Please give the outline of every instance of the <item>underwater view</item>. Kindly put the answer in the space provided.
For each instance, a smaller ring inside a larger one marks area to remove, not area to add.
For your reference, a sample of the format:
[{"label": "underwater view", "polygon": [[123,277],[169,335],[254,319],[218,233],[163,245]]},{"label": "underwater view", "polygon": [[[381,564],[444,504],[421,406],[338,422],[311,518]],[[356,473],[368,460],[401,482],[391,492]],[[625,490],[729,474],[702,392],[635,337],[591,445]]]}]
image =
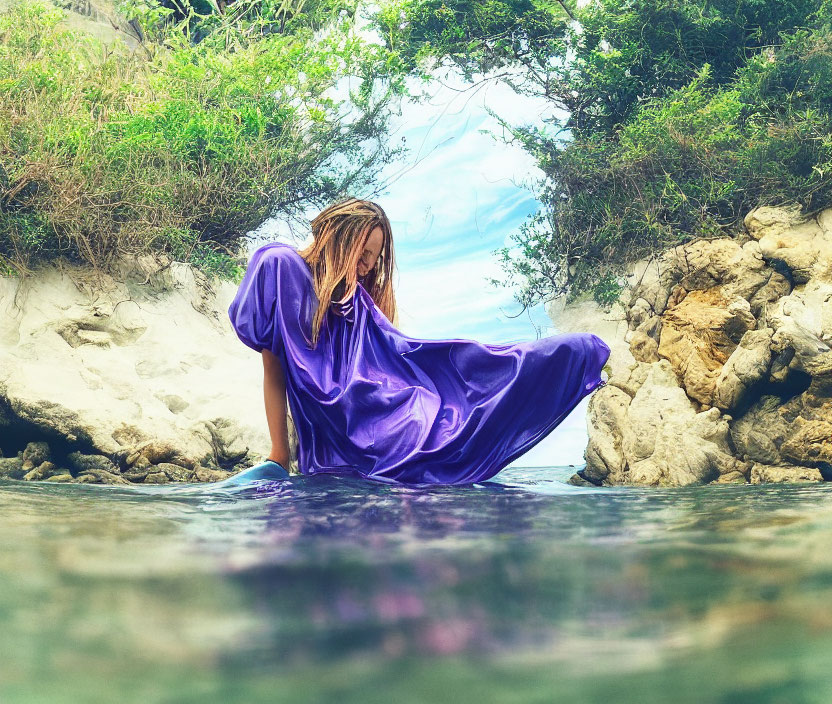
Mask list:
[{"label": "underwater view", "polygon": [[565,483],[575,468],[507,468],[492,481],[468,487],[401,488],[335,476],[296,477],[223,492],[200,487],[135,487],[0,481],[0,652],[0,700],[6,704],[81,702],[484,702],[827,702],[832,700],[832,513],[826,484],[713,485],[682,488],[583,488]]}]

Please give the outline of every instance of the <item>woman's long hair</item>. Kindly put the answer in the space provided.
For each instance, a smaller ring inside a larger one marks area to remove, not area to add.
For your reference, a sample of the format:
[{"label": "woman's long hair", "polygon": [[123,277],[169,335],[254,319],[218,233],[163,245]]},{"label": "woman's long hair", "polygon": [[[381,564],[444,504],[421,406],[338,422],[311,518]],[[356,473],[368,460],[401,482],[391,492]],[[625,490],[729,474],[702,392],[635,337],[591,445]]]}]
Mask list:
[{"label": "woman's long hair", "polygon": [[394,326],[398,326],[398,313],[393,289],[392,276],[395,266],[393,242],[391,225],[383,209],[374,202],[350,198],[326,208],[311,221],[313,240],[312,244],[298,252],[310,267],[319,304],[312,323],[312,348],[316,346],[324,320],[332,302],[351,298],[357,285],[357,265],[363,253],[364,245],[369,234],[377,225],[383,231],[383,243],[379,260],[362,280],[362,284],[380,310]]}]

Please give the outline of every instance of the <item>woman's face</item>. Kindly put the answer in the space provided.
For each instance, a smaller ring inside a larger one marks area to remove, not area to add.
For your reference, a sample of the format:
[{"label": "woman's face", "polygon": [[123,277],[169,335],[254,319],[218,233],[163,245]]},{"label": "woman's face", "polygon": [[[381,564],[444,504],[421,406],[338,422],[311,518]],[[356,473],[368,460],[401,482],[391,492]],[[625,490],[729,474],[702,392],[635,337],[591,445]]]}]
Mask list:
[{"label": "woman's face", "polygon": [[380,226],[376,226],[369,234],[364,245],[363,251],[357,266],[357,273],[359,277],[365,277],[367,273],[373,269],[379,258],[383,244],[383,232]]}]

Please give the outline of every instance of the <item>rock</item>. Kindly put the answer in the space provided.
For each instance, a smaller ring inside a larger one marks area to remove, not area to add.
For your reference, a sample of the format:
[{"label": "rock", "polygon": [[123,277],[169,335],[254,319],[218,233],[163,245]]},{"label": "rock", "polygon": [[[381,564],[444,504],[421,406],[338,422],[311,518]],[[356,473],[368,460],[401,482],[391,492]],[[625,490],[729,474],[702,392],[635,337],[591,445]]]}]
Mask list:
[{"label": "rock", "polygon": [[605,386],[595,392],[589,400],[587,425],[590,429],[589,441],[585,453],[586,466],[584,472],[594,483],[600,483],[612,474],[611,481],[618,483],[623,481],[627,464],[623,454],[622,443],[622,432],[627,423],[627,412],[631,399],[625,392],[618,388],[610,386]]},{"label": "rock", "polygon": [[772,338],[772,349],[778,353],[790,350],[788,368],[802,371],[812,376],[822,375],[832,371],[832,308],[829,304],[832,299],[832,284],[814,280],[804,285],[796,287],[790,294],[778,300],[773,306],[769,315],[769,321],[775,332]]},{"label": "rock", "polygon": [[608,386],[620,389],[632,398],[645,381],[652,367],[650,363],[635,362],[622,374],[609,379]]},{"label": "rock", "polygon": [[151,484],[161,484],[168,483],[170,480],[168,476],[162,471],[157,471],[155,472],[151,472],[147,474],[144,480],[144,483]]},{"label": "rock", "polygon": [[133,467],[121,473],[122,477],[131,482],[143,482],[147,476],[151,471],[155,471],[154,467],[148,463],[143,467]]},{"label": "rock", "polygon": [[749,300],[770,280],[771,272],[764,260],[758,242],[748,242],[742,245],[735,239],[725,237],[721,238],[695,240],[670,249],[663,254],[659,266],[661,270],[660,281],[667,291],[668,306],[681,299],[672,300],[674,287],[679,287],[687,292],[696,290],[705,291],[719,286],[725,299],[741,298]]},{"label": "rock", "polygon": [[802,223],[804,219],[801,214],[801,208],[799,204],[784,207],[762,206],[749,211],[744,218],[744,227],[751,237],[758,241],[765,236],[777,237],[793,227],[795,223]]},{"label": "rock", "polygon": [[666,485],[679,486],[712,481],[722,474],[741,470],[743,464],[731,455],[728,424],[716,408],[699,413],[678,382],[672,367],[666,359],[647,366],[649,371],[631,400],[622,390],[608,385],[597,392],[591,400],[588,422],[590,438],[586,453],[588,478],[599,477],[612,484]]},{"label": "rock", "polygon": [[716,483],[725,484],[745,484],[749,482],[743,473],[738,471],[733,471],[725,474],[722,474],[717,478]]},{"label": "rock", "polygon": [[[629,324],[630,329],[637,330],[641,328],[643,324],[652,319],[659,318],[656,302],[651,303],[644,295],[639,295],[634,293],[632,301],[626,311],[626,318]],[[638,293],[643,293],[645,288],[641,287]]]},{"label": "rock", "polygon": [[779,449],[789,431],[789,424],[779,411],[783,401],[777,396],[766,395],[762,397],[750,407],[742,417],[734,421],[731,426],[731,435],[738,454],[755,462],[770,464],[780,464],[782,460]]},{"label": "rock", "polygon": [[50,449],[48,443],[44,442],[30,442],[26,447],[22,455],[23,462],[29,462],[33,466],[37,466],[51,459]]},{"label": "rock", "polygon": [[216,470],[208,468],[199,465],[194,471],[193,481],[208,482],[220,481],[233,475],[233,472],[222,470]]},{"label": "rock", "polygon": [[[187,265],[173,262],[164,270],[150,266],[146,273],[138,272],[138,262],[125,266],[120,280],[70,265],[41,268],[35,275],[20,279],[0,277],[0,358],[4,360],[0,384],[0,425],[14,434],[56,438],[53,448],[67,444],[89,455],[99,455],[121,462],[143,449],[148,464],[175,463],[192,469],[207,457],[210,464],[216,452],[204,423],[235,425],[236,439],[224,438],[224,452],[233,458],[248,447],[251,454],[243,461],[250,463],[271,447],[262,399],[262,362],[259,356],[241,344],[230,325],[226,310],[238,287],[233,282],[210,282]],[[32,461],[29,472],[40,463]]]},{"label": "rock", "polygon": [[651,316],[642,322],[636,329],[636,331],[643,333],[657,342],[660,338],[662,323],[662,317],[658,316]]},{"label": "rock", "polygon": [[760,207],[748,213],[744,219],[745,225],[750,235],[758,241],[762,255],[766,260],[783,262],[790,271],[796,283],[806,283],[814,275],[826,273],[824,269],[832,259],[832,233],[822,225],[826,222],[816,217],[806,217],[801,214],[799,205],[787,208]]},{"label": "rock", "polygon": [[46,478],[45,481],[60,483],[73,482],[75,480],[71,474],[67,472],[55,474]]},{"label": "rock", "polygon": [[40,481],[44,479],[44,476],[40,466],[37,467],[27,472],[23,475],[22,479],[26,481]]},{"label": "rock", "polygon": [[751,475],[751,483],[755,484],[777,482],[819,482],[823,481],[823,477],[818,469],[788,465],[768,465],[756,463],[752,466]]},{"label": "rock", "polygon": [[649,363],[658,361],[658,344],[656,340],[640,330],[636,330],[629,339],[630,350],[634,358],[639,361]]},{"label": "rock", "polygon": [[829,377],[815,377],[807,388],[787,401],[778,396],[766,395],[753,404],[743,416],[733,423],[732,436],[737,452],[760,464],[777,465],[793,464],[797,466],[821,467],[832,461],[832,398],[830,398]]},{"label": "rock", "polygon": [[[830,464],[832,460],[832,417],[828,416],[820,418],[797,416],[790,425],[788,434],[785,438],[780,448],[780,453],[783,458],[795,464],[802,465],[815,466],[819,463]],[[832,410],[827,404],[827,412]]]},{"label": "rock", "polygon": [[27,481],[41,481],[57,475],[67,474],[69,473],[67,469],[57,467],[53,462],[45,461],[35,468],[32,469],[25,474],[22,478]]},{"label": "rock", "polygon": [[94,467],[86,470],[77,476],[77,481],[84,483],[122,484],[129,484],[131,483],[117,473]]},{"label": "rock", "polygon": [[670,361],[689,396],[703,404],[712,404],[717,379],[723,366],[745,333],[753,327],[756,322],[751,314],[748,302],[743,299],[726,300],[718,288],[705,291],[694,290],[687,294],[682,301],[667,310],[664,316],[658,352],[659,356]]},{"label": "rock", "polygon": [[133,470],[139,471],[144,470],[146,475],[148,469],[154,466],[148,459],[147,457],[137,452],[129,454],[125,460],[125,463]]},{"label": "rock", "polygon": [[794,349],[788,346],[782,347],[771,344],[772,358],[769,370],[769,381],[775,384],[785,384],[791,375],[792,379],[798,377],[791,372],[795,371],[789,366],[794,356]]},{"label": "rock", "polygon": [[246,461],[249,456],[249,447],[241,428],[235,421],[224,418],[217,418],[205,422],[206,436],[209,440],[213,451],[213,461],[221,467],[232,467]]},{"label": "rock", "polygon": [[96,469],[116,474],[118,473],[118,469],[110,459],[102,455],[98,455],[84,454],[78,451],[70,453],[67,457],[67,461],[70,467],[78,474]]},{"label": "rock", "polygon": [[759,289],[748,299],[752,315],[767,326],[769,320],[768,315],[769,311],[779,299],[789,294],[792,290],[792,286],[788,279],[780,273],[772,270],[768,274],[768,279],[764,285]]},{"label": "rock", "polygon": [[19,457],[12,457],[8,458],[0,458],[0,477],[4,477],[14,479],[22,479],[26,472],[23,468],[23,460]]},{"label": "rock", "polygon": [[[193,470],[185,468],[175,464],[169,463],[159,463],[155,469],[164,473],[170,481],[189,481],[193,474]],[[146,478],[144,482],[148,482]]]},{"label": "rock", "polygon": [[111,434],[112,437],[119,446],[125,448],[134,448],[151,440],[140,428],[130,424],[122,423],[115,428]]},{"label": "rock", "polygon": [[715,384],[714,405],[724,411],[732,410],[744,402],[750,389],[767,377],[772,356],[771,349],[772,329],[766,328],[761,330],[750,330],[744,334],[739,344],[723,366]]},{"label": "rock", "polygon": [[153,465],[157,465],[161,463],[173,463],[192,468],[196,464],[193,459],[183,454],[175,444],[169,442],[156,440],[145,443],[138,448],[128,456],[126,461],[128,465],[133,466],[137,465],[142,466],[146,464]]},{"label": "rock", "polygon": [[[83,420],[80,415],[50,400],[25,398],[23,394],[18,394],[18,390],[8,383],[0,383],[0,398],[7,400],[10,411],[14,416],[13,422],[16,427],[28,428],[30,435],[56,434],[69,443],[91,444],[90,425]],[[60,384],[57,378],[53,383]]]},{"label": "rock", "polygon": [[184,399],[182,397],[175,394],[163,394],[156,397],[163,401],[170,411],[175,414],[180,413],[186,409],[187,409],[190,404]]},{"label": "rock", "polygon": [[589,481],[585,478],[579,473],[574,473],[567,481],[567,483],[574,486],[591,487],[593,488],[597,486],[594,482]]},{"label": "rock", "polygon": [[[711,481],[727,483],[757,480],[817,481],[832,463],[832,207],[808,218],[797,208],[758,208],[746,217],[747,239],[700,239],[667,250],[650,264],[656,270],[644,281],[637,281],[622,298],[623,316],[629,328],[622,336],[635,362],[614,369],[606,386],[595,392],[589,403],[585,478],[610,484],[678,485]],[[597,333],[590,325],[575,330]]]}]

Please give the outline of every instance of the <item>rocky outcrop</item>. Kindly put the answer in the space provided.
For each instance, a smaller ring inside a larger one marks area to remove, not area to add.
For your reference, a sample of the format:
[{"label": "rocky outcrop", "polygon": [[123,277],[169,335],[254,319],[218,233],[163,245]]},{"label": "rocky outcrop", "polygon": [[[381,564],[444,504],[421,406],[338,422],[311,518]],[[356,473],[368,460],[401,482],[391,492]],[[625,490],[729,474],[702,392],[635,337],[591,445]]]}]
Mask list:
[{"label": "rocky outcrop", "polygon": [[679,485],[712,482],[824,481],[832,476],[832,209],[804,217],[797,208],[761,207],[746,215],[744,232],[737,238],[702,239],[675,247],[650,263],[656,275],[633,282],[614,316],[627,321],[626,330],[611,345],[627,344],[633,360],[614,369],[607,385],[596,392],[590,400],[588,418],[589,439],[582,478],[598,484]]},{"label": "rocky outcrop", "polygon": [[[211,282],[186,264],[158,263],[149,258],[125,264],[114,276],[78,269],[53,267],[25,279],[0,278],[0,468],[0,477],[29,480],[119,483],[217,480],[265,458],[270,446],[262,394],[262,363],[259,356],[236,339],[226,312],[237,286],[229,282]],[[293,451],[296,442],[290,417]],[[290,469],[297,469],[293,452]]]},{"label": "rocky outcrop", "polygon": [[594,396],[589,407],[589,425],[597,430],[590,434],[586,455],[585,478],[595,483],[655,485],[665,484],[684,485],[708,482],[733,473],[748,475],[751,465],[734,459],[730,441],[730,430],[727,420],[715,407],[701,412],[680,386],[672,365],[666,359],[654,363],[636,362],[626,379],[614,378]]}]

